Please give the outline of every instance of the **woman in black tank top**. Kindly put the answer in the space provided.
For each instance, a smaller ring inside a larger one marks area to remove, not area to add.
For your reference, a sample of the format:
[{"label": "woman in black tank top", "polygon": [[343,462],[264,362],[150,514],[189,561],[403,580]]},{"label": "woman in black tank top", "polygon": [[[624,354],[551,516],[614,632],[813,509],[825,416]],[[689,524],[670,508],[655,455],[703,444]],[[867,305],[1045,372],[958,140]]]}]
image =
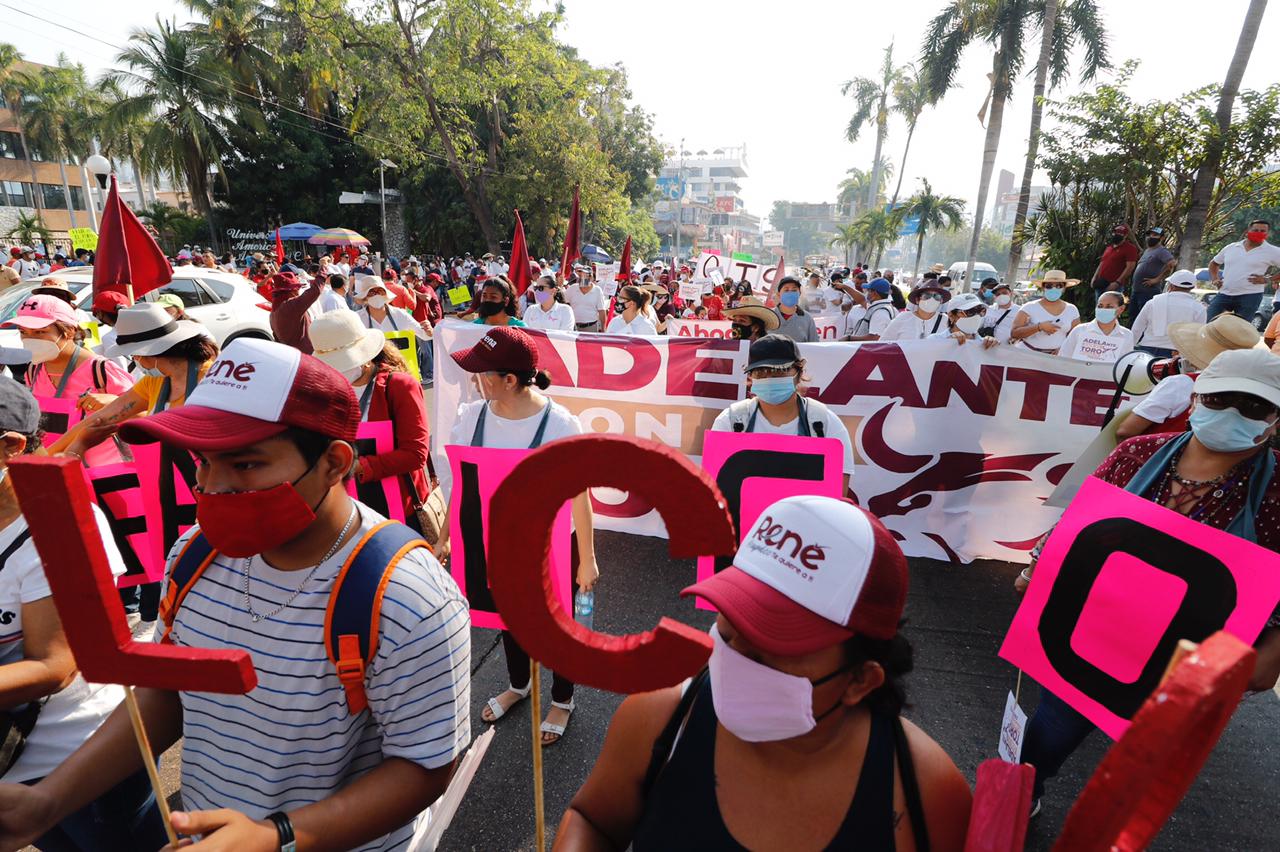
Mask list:
[{"label": "woman in black tank top", "polygon": [[941,748],[919,729],[900,719],[904,696],[901,679],[913,665],[910,644],[897,632],[906,594],[907,566],[898,544],[878,520],[850,502],[824,497],[790,497],[772,504],[748,531],[731,566],[688,590],[719,608],[708,669],[684,687],[629,697],[616,713],[597,765],[570,805],[556,836],[556,850],[787,850],[962,850],[972,801],[968,784]]}]

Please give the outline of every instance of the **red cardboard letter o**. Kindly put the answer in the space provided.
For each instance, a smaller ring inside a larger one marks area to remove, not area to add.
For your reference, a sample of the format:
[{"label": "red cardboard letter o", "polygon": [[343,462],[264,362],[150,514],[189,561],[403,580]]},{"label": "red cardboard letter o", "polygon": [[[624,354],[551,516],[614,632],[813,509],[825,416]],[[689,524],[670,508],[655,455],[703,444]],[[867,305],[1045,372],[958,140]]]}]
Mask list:
[{"label": "red cardboard letter o", "polygon": [[555,598],[547,568],[552,522],[561,505],[591,487],[611,487],[639,494],[657,509],[666,523],[673,557],[730,554],[737,544],[726,503],[712,479],[677,451],[656,442],[612,435],[586,435],[556,441],[537,450],[512,470],[493,495],[490,510],[490,530],[501,531],[489,539],[490,589],[505,624],[528,655],[577,683],[620,693],[636,693],[672,686],[701,669],[710,654],[711,640],[706,633],[665,617],[654,630],[622,637],[594,632],[576,623]]}]

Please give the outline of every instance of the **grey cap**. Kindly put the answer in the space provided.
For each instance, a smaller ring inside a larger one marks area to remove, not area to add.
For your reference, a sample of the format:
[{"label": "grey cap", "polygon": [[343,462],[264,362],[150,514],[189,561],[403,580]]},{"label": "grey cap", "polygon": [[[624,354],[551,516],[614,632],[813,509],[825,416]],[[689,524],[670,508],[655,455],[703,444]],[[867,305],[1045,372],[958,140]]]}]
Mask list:
[{"label": "grey cap", "polygon": [[0,375],[0,431],[30,435],[36,432],[39,427],[41,414],[35,398],[28,389],[14,380]]}]

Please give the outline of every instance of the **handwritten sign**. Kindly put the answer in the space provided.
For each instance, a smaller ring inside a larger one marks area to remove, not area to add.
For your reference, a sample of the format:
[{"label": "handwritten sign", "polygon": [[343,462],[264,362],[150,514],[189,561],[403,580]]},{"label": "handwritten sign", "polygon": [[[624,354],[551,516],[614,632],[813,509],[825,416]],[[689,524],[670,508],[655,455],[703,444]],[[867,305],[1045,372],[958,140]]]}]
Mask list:
[{"label": "handwritten sign", "polygon": [[679,289],[678,293],[680,298],[685,301],[698,302],[700,301],[703,291],[702,285],[696,282],[682,282],[679,285]]},{"label": "handwritten sign", "polygon": [[397,348],[406,361],[410,372],[420,383],[422,378],[418,358],[418,343],[416,332],[411,329],[394,331],[384,331],[385,338]]},{"label": "handwritten sign", "polygon": [[1043,550],[1030,585],[998,655],[1018,667],[1116,739],[1123,734],[1136,711],[1157,686],[1180,638],[1198,642],[1221,629],[1250,644],[1256,639],[1280,598],[1280,555],[1240,538],[1200,523],[1092,477],[1082,487]]},{"label": "handwritten sign", "polygon": [[691,319],[668,319],[667,334],[672,337],[733,339],[732,333],[733,323],[729,321],[715,321]]},{"label": "handwritten sign", "polygon": [[[490,543],[490,500],[506,476],[533,450],[503,449],[450,445],[445,447],[452,473],[452,486],[449,505],[450,542],[451,549],[450,570],[457,584],[470,603],[473,626],[506,629],[490,591],[487,554]],[[573,561],[570,527],[571,506],[566,502],[556,514],[551,536],[551,574],[557,598],[566,609],[572,609]]]},{"label": "handwritten sign", "polygon": [[446,292],[451,305],[456,306],[466,304],[470,302],[472,297],[470,290],[465,284],[448,289]]},{"label": "handwritten sign", "polygon": [[85,249],[92,251],[96,251],[98,242],[98,236],[94,230],[89,228],[70,228],[67,233],[72,242],[72,250]]},{"label": "handwritten sign", "polygon": [[1026,714],[1019,705],[1013,692],[1008,692],[1001,728],[998,750],[1000,758],[1010,763],[1019,763],[1027,720]]},{"label": "handwritten sign", "polygon": [[[703,469],[715,480],[724,497],[740,542],[750,534],[763,511],[781,498],[800,495],[841,497],[844,447],[838,439],[754,433],[707,431],[705,435],[702,462]],[[700,582],[732,564],[731,554],[717,557],[699,556],[696,577]],[[713,608],[698,597],[697,607],[707,609]]]}]

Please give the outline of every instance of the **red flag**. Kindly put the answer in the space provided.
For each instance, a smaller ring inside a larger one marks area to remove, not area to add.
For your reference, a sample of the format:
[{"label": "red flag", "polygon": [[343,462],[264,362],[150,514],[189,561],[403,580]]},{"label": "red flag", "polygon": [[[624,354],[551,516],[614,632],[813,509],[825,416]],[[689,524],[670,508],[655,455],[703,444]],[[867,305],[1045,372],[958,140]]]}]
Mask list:
[{"label": "red flag", "polygon": [[565,239],[561,265],[561,274],[567,280],[571,271],[572,264],[577,260],[581,252],[579,187],[575,186],[568,228]]},{"label": "red flag", "polygon": [[630,282],[632,271],[632,262],[631,258],[632,244],[632,238],[628,235],[621,255],[619,273],[617,277],[619,281],[623,281]]},{"label": "red flag", "polygon": [[774,276],[766,291],[766,297],[765,302],[767,306],[772,307],[774,306],[773,294],[782,278],[785,277],[784,255],[779,253],[779,258]]},{"label": "red flag", "polygon": [[172,268],[156,241],[132,211],[119,197],[116,179],[112,174],[110,190],[102,212],[92,283],[94,296],[107,290],[129,295],[130,285],[135,299],[172,281]]},{"label": "red flag", "polygon": [[279,228],[277,228],[275,235],[275,256],[277,265],[283,265],[285,258],[285,252],[281,238]]},{"label": "red flag", "polygon": [[516,218],[509,269],[509,278],[517,295],[525,293],[532,285],[531,261],[528,253],[526,239],[521,217],[517,209],[515,213]]}]

